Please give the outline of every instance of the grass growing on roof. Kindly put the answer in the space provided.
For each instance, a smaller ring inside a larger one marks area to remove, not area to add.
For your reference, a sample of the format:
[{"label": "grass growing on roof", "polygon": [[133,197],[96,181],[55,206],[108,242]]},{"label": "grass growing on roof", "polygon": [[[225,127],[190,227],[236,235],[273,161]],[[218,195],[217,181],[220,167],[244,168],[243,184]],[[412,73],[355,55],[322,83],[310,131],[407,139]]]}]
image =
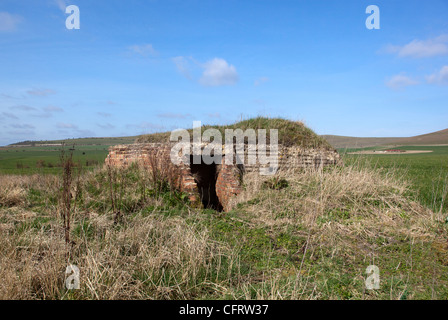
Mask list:
[{"label": "grass growing on roof", "polygon": [[[301,122],[288,120],[281,118],[275,118],[257,117],[251,119],[245,120],[229,125],[203,125],[201,128],[202,132],[208,129],[213,128],[219,130],[222,136],[224,138],[226,129],[240,129],[244,131],[248,129],[255,129],[253,130],[263,129],[267,129],[267,143],[269,143],[269,129],[278,129],[278,143],[287,146],[301,146],[309,148],[316,148],[334,150],[326,140],[315,133]],[[139,136],[136,140],[137,143],[169,142],[170,132],[165,132]],[[187,129],[192,138],[193,129]]]}]

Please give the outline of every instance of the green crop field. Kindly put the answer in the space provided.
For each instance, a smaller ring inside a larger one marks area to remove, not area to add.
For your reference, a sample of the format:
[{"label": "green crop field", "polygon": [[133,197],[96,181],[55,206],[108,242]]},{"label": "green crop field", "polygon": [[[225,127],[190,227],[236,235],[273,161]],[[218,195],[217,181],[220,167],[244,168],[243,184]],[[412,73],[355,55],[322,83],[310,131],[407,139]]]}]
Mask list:
[{"label": "green crop field", "polygon": [[344,154],[344,159],[347,164],[358,162],[365,165],[382,169],[386,174],[394,170],[405,176],[410,183],[415,194],[419,201],[436,211],[442,210],[447,212],[448,204],[447,196],[448,182],[448,146],[403,146],[401,147],[394,147],[395,149],[408,150],[431,150],[431,153],[406,154],[351,155],[347,152],[363,150],[381,150],[381,148],[349,149],[339,151]]},{"label": "green crop field", "polygon": [[67,153],[73,148],[73,160],[77,165],[81,164],[84,169],[90,169],[99,164],[103,164],[108,152],[108,148],[113,145],[129,144],[134,142],[136,137],[131,137],[89,138],[84,138],[64,140],[42,141],[24,141],[0,148],[0,174],[16,174],[27,175],[36,173],[49,174],[59,173],[61,171],[58,167],[60,162],[61,150],[63,149],[62,144],[66,144],[64,148]]},{"label": "green crop field", "polygon": [[[61,150],[62,146],[42,146],[40,147],[13,147],[0,149],[0,174],[29,174],[40,173],[45,174],[57,173],[61,171],[58,167],[60,162]],[[108,153],[108,145],[86,145],[76,146],[75,144],[73,154],[73,159],[76,164],[80,163],[83,168],[91,168],[101,163],[103,163]],[[65,146],[66,153],[70,151],[73,146]]]}]

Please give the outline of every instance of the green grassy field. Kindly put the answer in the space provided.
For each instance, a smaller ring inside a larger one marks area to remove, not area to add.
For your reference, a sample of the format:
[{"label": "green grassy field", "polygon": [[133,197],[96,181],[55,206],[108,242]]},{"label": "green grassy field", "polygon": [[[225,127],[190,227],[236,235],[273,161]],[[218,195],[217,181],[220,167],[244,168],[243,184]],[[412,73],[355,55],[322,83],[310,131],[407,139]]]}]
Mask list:
[{"label": "green grassy field", "polygon": [[17,143],[4,147],[0,147],[0,174],[16,174],[27,175],[36,173],[49,174],[55,174],[61,171],[59,167],[62,145],[64,143],[66,152],[70,152],[70,148],[74,148],[73,155],[73,159],[76,164],[81,164],[84,169],[91,169],[97,165],[103,163],[108,153],[108,148],[113,145],[128,144],[134,143],[137,137],[132,136],[128,137],[89,138],[70,139],[66,140],[40,141],[25,141]]},{"label": "green grassy field", "polygon": [[412,185],[412,189],[419,201],[436,211],[442,210],[446,211],[448,207],[447,191],[448,187],[448,146],[404,146],[400,147],[394,147],[395,149],[408,150],[431,150],[431,153],[407,154],[349,155],[348,152],[364,150],[381,150],[385,148],[376,147],[361,149],[349,149],[339,150],[344,156],[344,161],[348,164],[356,162],[375,168],[380,168],[386,173],[392,170],[397,171],[404,176]]},{"label": "green grassy field", "polygon": [[[32,174],[36,173],[49,174],[55,174],[61,171],[59,167],[61,151],[61,147],[56,146],[52,147],[19,147],[0,149],[0,174]],[[108,153],[108,145],[98,146],[75,146],[73,153],[73,159],[76,164],[81,163],[83,168],[88,169],[97,165],[103,163]],[[74,146],[65,146],[66,152],[71,152],[68,150]]]}]

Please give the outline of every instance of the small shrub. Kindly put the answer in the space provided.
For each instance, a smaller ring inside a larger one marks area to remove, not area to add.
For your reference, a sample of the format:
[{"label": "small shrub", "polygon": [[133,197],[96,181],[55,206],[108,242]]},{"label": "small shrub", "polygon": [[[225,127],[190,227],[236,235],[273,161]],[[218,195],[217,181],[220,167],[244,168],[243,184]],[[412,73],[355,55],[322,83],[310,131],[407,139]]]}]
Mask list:
[{"label": "small shrub", "polygon": [[267,188],[275,190],[280,190],[288,187],[289,186],[289,182],[286,179],[278,177],[274,177],[270,179],[265,181],[263,185],[264,185],[265,188]]},{"label": "small shrub", "polygon": [[44,168],[46,165],[44,160],[38,160],[36,163],[36,168]]},{"label": "small shrub", "polygon": [[0,190],[0,207],[2,206],[7,207],[11,207],[20,205],[24,203],[26,198],[26,192],[23,188],[19,187],[13,187],[11,188],[7,188]]}]

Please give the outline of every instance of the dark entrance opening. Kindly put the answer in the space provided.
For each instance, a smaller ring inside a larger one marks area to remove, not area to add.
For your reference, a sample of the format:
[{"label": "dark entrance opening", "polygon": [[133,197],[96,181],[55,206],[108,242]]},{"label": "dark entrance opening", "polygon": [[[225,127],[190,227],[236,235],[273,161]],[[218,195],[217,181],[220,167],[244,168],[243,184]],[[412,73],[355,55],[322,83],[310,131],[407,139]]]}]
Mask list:
[{"label": "dark entrance opening", "polygon": [[208,208],[213,209],[222,212],[223,208],[220,202],[216,193],[217,168],[215,163],[210,164],[206,164],[201,160],[201,164],[193,164],[193,155],[190,158],[190,166],[191,172],[194,178],[198,188],[202,203],[204,208]]}]

